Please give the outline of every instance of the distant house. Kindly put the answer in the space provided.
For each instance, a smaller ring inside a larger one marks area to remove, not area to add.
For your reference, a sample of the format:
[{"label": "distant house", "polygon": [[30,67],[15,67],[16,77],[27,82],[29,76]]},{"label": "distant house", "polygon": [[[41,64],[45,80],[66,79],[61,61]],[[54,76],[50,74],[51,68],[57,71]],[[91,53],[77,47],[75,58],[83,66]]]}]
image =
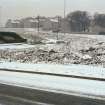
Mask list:
[{"label": "distant house", "polygon": [[60,21],[59,23],[58,19],[51,19],[52,27],[52,31],[55,32],[59,32],[60,30]]},{"label": "distant house", "polygon": [[59,21],[57,20],[59,19],[51,18],[47,18],[44,22],[43,20],[43,24],[42,28],[43,30],[56,32],[59,31],[60,25]]},{"label": "distant house", "polygon": [[46,21],[43,21],[42,29],[48,31],[50,31],[52,28],[52,23],[48,17],[47,19],[44,20]]},{"label": "distant house", "polygon": [[34,19],[27,19],[29,20],[25,19],[23,20],[24,28],[36,28],[38,24],[38,21]]},{"label": "distant house", "polygon": [[10,18],[7,22],[5,27],[8,28],[20,28],[20,20],[12,20]]},{"label": "distant house", "polygon": [[8,28],[34,28],[38,27],[38,20],[34,18],[28,17],[30,18],[26,18],[19,20],[13,20],[9,19],[6,24],[5,27]]},{"label": "distant house", "polygon": [[71,28],[69,22],[68,21],[61,18],[55,17],[53,18],[48,18],[44,21],[43,26],[43,30],[45,30],[55,32],[66,32],[70,33],[71,32]]},{"label": "distant house", "polygon": [[61,32],[65,32],[70,33],[71,31],[71,27],[68,21],[64,19],[62,19],[61,22]]},{"label": "distant house", "polygon": [[30,20],[31,28],[37,28],[39,23],[38,24],[38,20],[36,19],[32,19],[34,20]]},{"label": "distant house", "polygon": [[60,17],[48,17],[50,18],[42,17],[38,17],[34,18],[30,17],[26,17],[28,18],[24,18],[20,20],[13,20],[9,19],[6,24],[6,27],[9,28],[38,28],[38,27],[43,30],[55,32],[71,32],[71,30],[69,22],[65,20]]},{"label": "distant house", "polygon": [[38,23],[38,22],[35,18],[29,17],[27,18],[22,19],[23,27],[26,28],[33,28],[37,27]]},{"label": "distant house", "polygon": [[12,25],[13,27],[11,28],[20,28],[20,20],[14,20],[12,21]]},{"label": "distant house", "polygon": [[12,22],[11,24],[12,20],[10,19],[9,18],[5,25],[6,28],[12,28]]}]

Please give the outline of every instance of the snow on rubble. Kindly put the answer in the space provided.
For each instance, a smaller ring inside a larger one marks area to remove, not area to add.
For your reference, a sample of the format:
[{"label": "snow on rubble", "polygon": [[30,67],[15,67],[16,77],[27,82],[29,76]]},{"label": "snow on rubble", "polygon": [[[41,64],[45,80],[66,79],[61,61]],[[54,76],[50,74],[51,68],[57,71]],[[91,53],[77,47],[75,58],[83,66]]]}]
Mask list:
[{"label": "snow on rubble", "polygon": [[[6,44],[0,45],[0,61],[12,62],[29,63],[40,63],[57,64],[78,64],[87,65],[100,66],[105,67],[105,41],[100,39],[104,39],[104,36],[95,37],[95,35],[73,35],[67,34],[64,36],[63,34],[59,35],[59,40],[56,40],[54,35],[50,34],[44,34],[40,41],[41,41],[41,45],[40,43],[31,45],[29,44],[20,44],[22,43],[16,44]],[[31,38],[34,39],[34,38],[35,37]],[[39,37],[38,40],[40,39]],[[42,40],[43,39],[45,40]]]}]

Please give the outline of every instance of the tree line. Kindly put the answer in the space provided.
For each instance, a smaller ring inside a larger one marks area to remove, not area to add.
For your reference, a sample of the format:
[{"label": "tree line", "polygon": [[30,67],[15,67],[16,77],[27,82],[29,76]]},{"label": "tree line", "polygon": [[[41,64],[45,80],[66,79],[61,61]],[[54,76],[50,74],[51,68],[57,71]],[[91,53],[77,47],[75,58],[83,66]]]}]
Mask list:
[{"label": "tree line", "polygon": [[75,11],[70,13],[66,16],[65,20],[66,18],[66,22],[67,20],[69,24],[72,31],[77,32],[88,32],[90,27],[90,26],[94,26],[92,27],[97,26],[104,28],[105,28],[105,14],[95,13],[92,17],[89,12],[85,11]]}]

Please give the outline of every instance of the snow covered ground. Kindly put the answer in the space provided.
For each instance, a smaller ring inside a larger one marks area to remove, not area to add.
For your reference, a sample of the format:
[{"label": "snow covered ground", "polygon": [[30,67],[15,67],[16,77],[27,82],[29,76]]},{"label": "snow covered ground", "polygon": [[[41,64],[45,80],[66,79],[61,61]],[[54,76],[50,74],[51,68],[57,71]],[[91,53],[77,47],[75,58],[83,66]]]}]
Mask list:
[{"label": "snow covered ground", "polygon": [[24,49],[36,47],[33,45],[26,44],[20,43],[13,43],[11,44],[0,44],[0,50],[13,50]]},{"label": "snow covered ground", "polygon": [[[0,45],[0,61],[4,60],[5,61],[13,62],[30,63],[39,63],[64,64],[78,64],[87,65],[100,66],[105,67],[105,40],[104,42],[105,37],[101,35],[89,35],[71,34],[65,34],[65,37],[64,34],[59,33],[59,37],[58,39],[65,43],[56,43],[56,34],[52,33],[42,33],[41,35],[37,37],[35,36],[32,37],[33,40],[42,41],[44,43],[31,45],[27,44],[8,44]],[[45,39],[49,39],[47,41],[47,43]],[[28,38],[30,37],[28,34]],[[37,39],[38,37],[38,40]]]},{"label": "snow covered ground", "polygon": [[105,100],[105,90],[104,92],[105,86],[105,82],[101,81],[97,81],[84,79],[70,78],[66,77],[54,76],[45,75],[35,74],[22,73],[10,72],[4,71],[0,71],[0,83],[6,84],[9,85],[17,86],[22,87],[33,89],[43,90],[46,91],[60,93],[66,94],[79,96],[83,97],[87,97],[89,98]]},{"label": "snow covered ground", "polygon": [[[50,91],[61,92],[67,94],[73,94],[78,95],[95,98],[103,98],[105,101],[105,82],[103,81],[89,80],[85,79],[81,79],[66,77],[43,75],[43,76],[39,74],[17,73],[15,72],[3,71],[3,69],[17,70],[37,72],[40,73],[40,72],[65,75],[72,75],[86,77],[98,78],[102,78],[105,79],[105,68],[102,67],[105,67],[105,45],[104,36],[97,36],[72,35],[68,36],[68,35],[64,36],[62,35],[58,37],[62,40],[66,42],[67,43],[59,44],[32,45],[24,44],[10,44],[0,45],[0,70],[1,68],[0,75],[0,83],[30,88],[44,90]],[[87,66],[90,65],[92,66]]]},{"label": "snow covered ground", "polygon": [[105,79],[105,68],[100,67],[96,67],[83,65],[75,65],[73,64],[69,65],[65,65],[49,64],[31,64],[33,63],[29,64],[24,63],[12,62],[1,62],[0,65],[0,70],[7,69],[14,71],[14,70],[21,71],[29,71],[41,73],[49,73],[54,74],[69,75],[80,76],[85,77],[100,78],[101,78]]}]

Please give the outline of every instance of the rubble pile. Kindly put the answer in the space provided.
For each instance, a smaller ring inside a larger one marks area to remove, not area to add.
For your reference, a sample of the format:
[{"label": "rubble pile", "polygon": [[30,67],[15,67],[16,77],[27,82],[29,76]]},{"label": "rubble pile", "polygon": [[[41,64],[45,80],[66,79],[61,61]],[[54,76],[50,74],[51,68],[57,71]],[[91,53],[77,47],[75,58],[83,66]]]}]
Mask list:
[{"label": "rubble pile", "polygon": [[84,60],[82,61],[81,59],[81,63],[84,64],[91,64],[100,65],[104,66],[105,64],[105,44],[104,42],[101,46],[100,43],[99,43],[95,46],[89,47],[88,49],[84,49],[80,50],[80,54],[81,53],[84,55],[88,55],[92,58]]},{"label": "rubble pile", "polygon": [[5,50],[6,51],[0,51],[0,61],[4,60],[7,61],[11,62],[14,61],[25,63],[38,63],[42,62],[47,63],[57,63],[61,64],[70,63],[70,59],[75,60],[76,60],[79,58],[73,55],[74,54],[65,53],[58,51],[57,53],[57,51],[53,49],[49,50],[39,49],[25,49],[27,50],[17,51],[11,51],[7,50],[9,51]]},{"label": "rubble pile", "polygon": [[[105,64],[105,43],[103,42],[99,42],[96,40],[91,39],[83,38],[82,37],[78,39],[77,37],[69,38],[67,38],[63,37],[65,38],[64,41],[66,43],[56,44],[57,43],[49,44],[39,45],[35,45],[35,48],[30,48],[18,50],[10,50],[8,49],[4,50],[0,50],[0,61],[7,61],[11,62],[15,61],[23,63],[46,63],[63,64],[77,64],[94,65],[99,65],[104,66]],[[61,40],[63,40],[62,38]]]}]

